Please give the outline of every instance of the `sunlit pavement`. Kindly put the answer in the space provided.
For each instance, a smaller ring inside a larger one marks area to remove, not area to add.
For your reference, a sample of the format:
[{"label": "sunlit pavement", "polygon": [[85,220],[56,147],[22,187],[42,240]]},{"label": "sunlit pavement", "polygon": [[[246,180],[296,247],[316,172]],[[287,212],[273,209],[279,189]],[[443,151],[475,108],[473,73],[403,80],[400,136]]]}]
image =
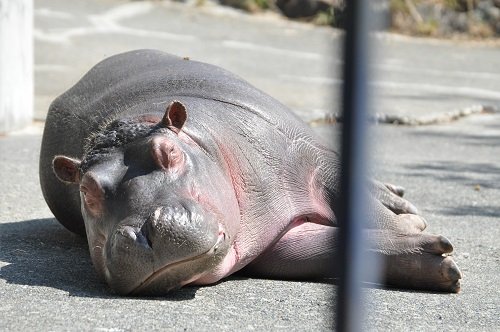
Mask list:
[{"label": "sunlit pavement", "polygon": [[[43,201],[38,182],[38,158],[43,120],[50,102],[74,83],[94,64],[112,54],[138,48],[154,48],[227,68],[288,105],[327,141],[338,127],[326,125],[338,110],[338,90],[341,84],[341,33],[335,30],[286,21],[272,15],[251,16],[208,3],[203,7],[156,1],[37,1],[35,16],[36,124],[0,140],[0,330],[90,330],[97,331],[160,330],[282,330],[315,331],[331,329],[334,309],[331,297],[336,287],[320,283],[276,281],[252,279],[231,279],[212,287],[185,289],[166,298],[125,298],[117,296],[97,278],[91,265],[85,241],[67,231],[57,223]],[[366,328],[370,330],[427,331],[431,330],[492,331],[499,329],[500,229],[500,114],[471,114],[455,121],[425,126],[376,125],[371,140],[376,178],[406,187],[408,199],[415,203],[430,225],[428,231],[446,235],[456,245],[454,256],[463,273],[462,292],[457,295],[375,289],[367,290]],[[500,106],[500,50],[498,46],[472,42],[465,43],[430,41],[390,35],[377,35],[378,55],[374,60],[374,112],[401,119],[446,119],[446,114],[479,105]]]}]

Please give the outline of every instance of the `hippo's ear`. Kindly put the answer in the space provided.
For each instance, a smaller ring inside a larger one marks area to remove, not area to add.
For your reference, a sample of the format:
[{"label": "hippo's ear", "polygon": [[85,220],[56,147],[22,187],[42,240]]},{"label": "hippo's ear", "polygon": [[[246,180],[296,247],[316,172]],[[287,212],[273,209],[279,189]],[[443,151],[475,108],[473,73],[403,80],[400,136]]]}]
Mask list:
[{"label": "hippo's ear", "polygon": [[177,101],[173,101],[167,108],[162,120],[162,124],[167,127],[171,127],[176,128],[178,132],[181,130],[184,124],[187,119],[187,115],[186,108],[181,102]]},{"label": "hippo's ear", "polygon": [[81,162],[77,159],[70,158],[65,156],[56,156],[52,163],[54,172],[58,179],[62,181],[62,182],[75,184],[79,183],[80,179],[80,174],[79,167]]}]

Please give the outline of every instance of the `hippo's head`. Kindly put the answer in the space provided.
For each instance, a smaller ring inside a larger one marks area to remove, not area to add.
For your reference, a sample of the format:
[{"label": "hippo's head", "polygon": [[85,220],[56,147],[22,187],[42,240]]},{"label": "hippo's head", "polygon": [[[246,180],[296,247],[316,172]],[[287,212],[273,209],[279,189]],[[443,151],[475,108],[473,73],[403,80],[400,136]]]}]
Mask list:
[{"label": "hippo's head", "polygon": [[160,294],[207,277],[220,267],[230,249],[239,225],[239,213],[237,200],[225,167],[195,140],[183,130],[187,117],[186,106],[174,100],[168,107],[163,118],[151,116],[110,122],[87,142],[82,161],[65,156],[55,156],[53,163],[54,172],[61,181],[78,185],[80,189],[81,205],[92,260],[97,271],[117,292],[124,294]]}]

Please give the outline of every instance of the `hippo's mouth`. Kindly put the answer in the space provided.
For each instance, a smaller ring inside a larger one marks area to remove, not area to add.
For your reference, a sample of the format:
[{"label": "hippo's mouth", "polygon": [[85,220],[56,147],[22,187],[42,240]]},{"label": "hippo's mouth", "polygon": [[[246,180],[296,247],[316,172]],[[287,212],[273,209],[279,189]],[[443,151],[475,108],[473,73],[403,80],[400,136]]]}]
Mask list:
[{"label": "hippo's mouth", "polygon": [[[156,283],[171,274],[172,271],[178,271],[185,264],[196,265],[197,260],[201,262],[207,258],[214,257],[218,250],[224,243],[226,239],[225,231],[219,230],[217,241],[209,250],[199,255],[168,264],[155,271],[130,292],[131,295],[139,295],[147,292],[148,288]],[[165,292],[179,288],[199,278],[208,271],[202,271],[204,272],[192,274],[185,280],[180,280],[169,285],[168,289],[164,289]]]}]

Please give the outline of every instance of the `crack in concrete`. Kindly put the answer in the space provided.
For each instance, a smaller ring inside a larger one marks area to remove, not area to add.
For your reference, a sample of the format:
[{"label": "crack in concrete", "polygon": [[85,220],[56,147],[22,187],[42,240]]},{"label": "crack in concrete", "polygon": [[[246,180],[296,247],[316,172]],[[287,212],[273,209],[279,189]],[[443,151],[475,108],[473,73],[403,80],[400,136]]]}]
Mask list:
[{"label": "crack in concrete", "polygon": [[[500,113],[500,107],[488,105],[472,105],[472,106],[443,113],[420,116],[395,115],[378,113],[370,117],[370,121],[381,124],[386,124],[404,126],[421,126],[455,122],[462,118],[480,114],[489,114]],[[340,114],[334,113],[332,114],[327,114],[322,118],[313,119],[307,123],[313,127],[323,125],[342,123],[342,118]]]}]

